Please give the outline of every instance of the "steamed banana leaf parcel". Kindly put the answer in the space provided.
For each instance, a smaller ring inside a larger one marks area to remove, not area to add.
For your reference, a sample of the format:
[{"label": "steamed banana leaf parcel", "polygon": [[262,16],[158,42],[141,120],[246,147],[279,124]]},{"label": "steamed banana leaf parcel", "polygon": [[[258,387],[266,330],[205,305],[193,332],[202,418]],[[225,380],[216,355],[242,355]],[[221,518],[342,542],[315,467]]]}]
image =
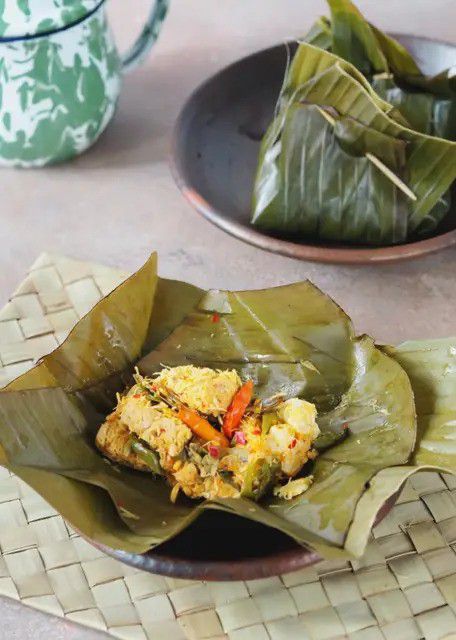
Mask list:
[{"label": "steamed banana leaf parcel", "polygon": [[[63,344],[0,392],[0,463],[33,487],[85,536],[118,549],[143,552],[178,534],[206,509],[218,509],[274,527],[326,557],[362,553],[375,514],[386,496],[396,492],[402,478],[426,464],[456,469],[449,435],[453,421],[454,347],[450,344],[432,351],[415,343],[396,350],[379,349],[368,336],[356,336],[350,318],[329,298],[309,282],[256,291],[205,291],[185,283],[158,278],[153,255],[145,265],[103,300],[79,322]],[[416,406],[424,454],[418,454]],[[388,482],[378,484],[377,478],[388,472]],[[421,393],[416,405],[413,388]]]},{"label": "steamed banana leaf parcel", "polygon": [[367,21],[351,0],[327,0],[332,16],[320,18],[311,29],[305,38],[306,42],[332,52],[355,66],[368,80],[378,94],[400,112],[412,128],[421,132],[456,141],[456,86],[454,68],[442,70],[435,76],[428,76],[422,71],[413,57],[402,44]]},{"label": "steamed banana leaf parcel", "polygon": [[[413,129],[399,109],[384,99],[357,68],[342,58],[306,42],[301,42],[288,71],[275,116],[262,141],[256,178],[254,183],[252,223],[269,232],[296,236],[302,238],[375,245],[385,245],[404,242],[414,237],[428,234],[440,223],[450,209],[450,188],[456,178],[456,143]],[[321,36],[312,39],[321,44]]]}]

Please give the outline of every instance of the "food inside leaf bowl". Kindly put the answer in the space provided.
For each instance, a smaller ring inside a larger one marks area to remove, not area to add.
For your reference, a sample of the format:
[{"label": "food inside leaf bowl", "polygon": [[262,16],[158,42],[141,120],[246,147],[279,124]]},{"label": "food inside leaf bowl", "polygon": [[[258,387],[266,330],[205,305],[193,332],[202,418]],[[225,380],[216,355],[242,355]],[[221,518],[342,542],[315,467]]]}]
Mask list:
[{"label": "food inside leaf bowl", "polygon": [[296,258],[339,263],[375,263],[409,259],[456,244],[456,218],[454,200],[456,170],[455,87],[453,70],[456,59],[456,46],[413,35],[387,35],[368,23],[350,1],[332,0],[330,18],[321,18],[304,38],[255,53],[228,66],[201,85],[188,100],[176,124],[173,146],[172,169],[182,193],[201,214],[225,231],[256,246]]},{"label": "food inside leaf bowl", "polygon": [[189,498],[236,498],[243,496],[257,501],[271,488],[274,495],[287,499],[300,495],[311,485],[311,475],[292,480],[302,469],[306,462],[317,457],[311,446],[319,434],[315,405],[299,398],[286,399],[282,393],[264,401],[253,398],[253,383],[251,379],[243,383],[235,370],[217,370],[189,365],[184,365],[163,370],[152,378],[143,377],[138,371],[135,375],[136,384],[123,396],[119,396],[116,409],[101,426],[97,436],[97,446],[108,458],[139,470],[165,476],[172,487],[170,498],[175,503],[180,490]]},{"label": "food inside leaf bowl", "polygon": [[378,347],[369,336],[356,336],[349,318],[336,303],[309,282],[255,291],[205,291],[185,283],[157,277],[155,255],[146,264],[81,319],[63,344],[0,392],[0,462],[50,502],[74,528],[96,545],[120,559],[151,571],[191,578],[234,579],[260,577],[299,568],[322,557],[360,557],[377,516],[409,475],[426,467],[456,471],[456,459],[451,445],[456,415],[456,340],[407,343],[397,348]]}]

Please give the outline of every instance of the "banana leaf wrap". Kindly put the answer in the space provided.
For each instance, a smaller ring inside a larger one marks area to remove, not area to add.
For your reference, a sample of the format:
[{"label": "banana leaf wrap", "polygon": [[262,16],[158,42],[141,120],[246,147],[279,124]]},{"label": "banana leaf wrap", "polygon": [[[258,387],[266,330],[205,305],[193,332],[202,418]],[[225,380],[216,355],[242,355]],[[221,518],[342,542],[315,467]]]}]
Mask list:
[{"label": "banana leaf wrap", "polygon": [[350,0],[327,0],[331,13],[331,18],[321,17],[305,36],[305,41],[338,55],[355,66],[369,81],[379,96],[398,109],[412,128],[423,133],[456,141],[455,111],[456,107],[456,83],[451,69],[444,70],[435,77],[424,75],[411,54],[396,40],[369,23]]},{"label": "banana leaf wrap", "polygon": [[[326,557],[360,555],[385,493],[393,492],[405,475],[418,469],[420,464],[439,464],[452,472],[456,467],[456,457],[446,447],[446,431],[451,425],[456,385],[455,347],[451,341],[433,352],[418,343],[411,348],[379,349],[368,336],[355,336],[350,318],[328,297],[308,282],[257,291],[204,291],[190,284],[158,278],[155,255],[145,265],[93,308],[76,326],[63,344],[0,392],[0,462],[41,494],[74,527],[90,539],[126,551],[144,552],[181,532],[205,509],[220,509],[276,528]],[[182,499],[171,505],[168,487],[162,479],[107,462],[93,446],[97,429],[115,403],[115,394],[129,384],[136,363],[143,374],[151,374],[163,365],[190,364],[236,368],[240,374],[253,379],[260,397],[281,391],[290,396],[299,395],[317,404],[321,434],[317,445],[321,452],[313,466],[314,484],[306,493],[287,502],[269,496],[257,504],[245,498],[198,503]],[[421,440],[417,440],[415,405],[412,384],[420,391],[419,418]],[[378,478],[387,473],[395,478],[377,491]],[[427,446],[428,440],[439,442],[440,452]],[[214,313],[221,319],[213,323]]]},{"label": "banana leaf wrap", "polygon": [[[449,189],[456,178],[456,143],[423,134],[404,125],[404,117],[397,109],[378,96],[365,77],[351,64],[329,52],[307,43],[300,43],[289,69],[276,114],[262,141],[258,168],[254,186],[252,223],[266,231],[315,239],[379,245],[385,245],[403,242],[413,236],[426,234],[433,230],[449,211],[450,203]],[[372,159],[372,155],[388,170],[383,172]],[[412,192],[408,194],[397,184],[398,180]]]}]

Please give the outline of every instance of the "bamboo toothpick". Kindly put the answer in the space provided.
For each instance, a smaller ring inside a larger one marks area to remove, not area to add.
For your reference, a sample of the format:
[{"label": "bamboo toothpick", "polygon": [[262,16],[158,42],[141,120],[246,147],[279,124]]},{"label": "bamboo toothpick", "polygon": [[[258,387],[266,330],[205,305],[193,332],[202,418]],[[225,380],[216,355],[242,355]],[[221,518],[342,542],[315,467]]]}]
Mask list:
[{"label": "bamboo toothpick", "polygon": [[387,177],[413,201],[417,201],[417,197],[413,191],[402,181],[397,177],[395,173],[390,170],[386,165],[370,152],[367,152],[365,155],[367,159],[371,161],[379,170],[383,172],[386,177]]},{"label": "bamboo toothpick", "polygon": [[324,118],[328,121],[331,126],[335,126],[336,120],[334,117],[329,114],[326,110],[319,106],[317,106],[318,111],[319,111]]},{"label": "bamboo toothpick", "polygon": [[[373,164],[390,180],[409,198],[413,201],[417,201],[417,197],[411,189],[392,171],[380,160],[376,156],[369,152],[365,152],[365,157]],[[317,105],[318,110],[331,126],[335,126],[336,120],[333,116],[324,109]]]}]

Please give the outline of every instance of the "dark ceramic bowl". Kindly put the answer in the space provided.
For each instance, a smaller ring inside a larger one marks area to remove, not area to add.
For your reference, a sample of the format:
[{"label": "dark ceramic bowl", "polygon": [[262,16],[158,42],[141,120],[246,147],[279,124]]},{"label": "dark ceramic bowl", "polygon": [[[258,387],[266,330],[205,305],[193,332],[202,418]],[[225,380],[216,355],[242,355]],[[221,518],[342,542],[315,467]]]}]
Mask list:
[{"label": "dark ceramic bowl", "polygon": [[[313,565],[322,559],[315,553],[300,546],[286,535],[276,530],[243,518],[222,512],[209,511],[202,514],[196,522],[172,540],[145,554],[136,554],[113,549],[90,541],[95,546],[107,554],[124,563],[147,572],[186,579],[217,581],[249,580],[263,578],[287,573]],[[377,515],[376,524],[380,522],[393,507],[401,490],[399,490],[383,506]]]},{"label": "dark ceramic bowl", "polygon": [[[209,79],[192,94],[178,118],[173,139],[171,166],[176,181],[186,199],[207,219],[225,231],[242,240],[263,249],[299,259],[331,263],[354,263],[363,264],[382,263],[413,258],[456,244],[456,215],[449,215],[432,237],[399,245],[377,248],[337,244],[320,244],[301,242],[289,238],[266,234],[250,225],[250,204],[260,142],[266,128],[270,122],[283,78],[287,56],[286,45],[280,45],[259,52],[236,62]],[[424,71],[428,73],[436,73],[456,63],[456,45],[426,39],[422,37],[394,34],[413,54]]]}]

